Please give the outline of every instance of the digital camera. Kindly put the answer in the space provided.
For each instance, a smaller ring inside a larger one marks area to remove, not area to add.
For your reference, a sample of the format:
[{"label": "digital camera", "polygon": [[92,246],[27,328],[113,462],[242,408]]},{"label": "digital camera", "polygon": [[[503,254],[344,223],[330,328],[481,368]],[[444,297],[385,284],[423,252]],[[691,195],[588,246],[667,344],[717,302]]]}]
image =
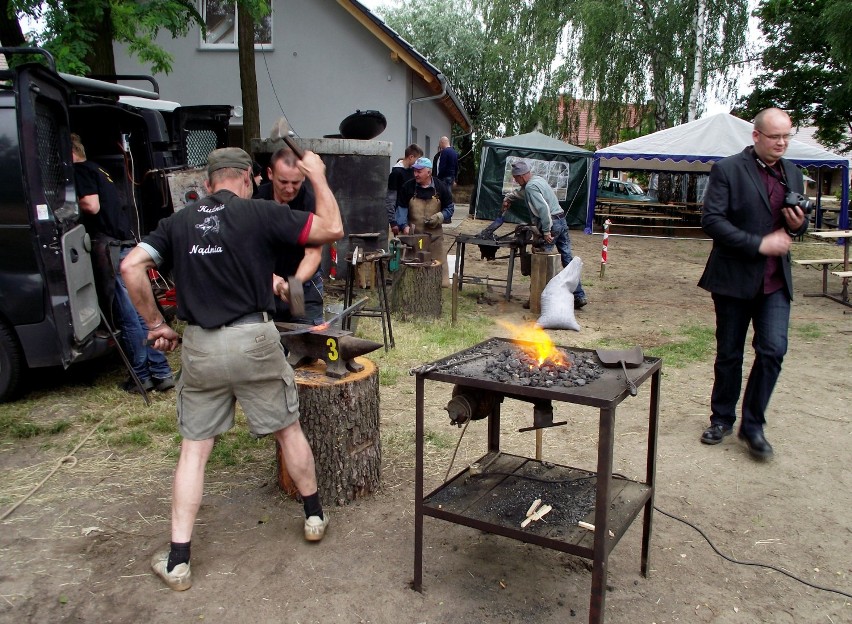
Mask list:
[{"label": "digital camera", "polygon": [[806,214],[810,214],[814,207],[814,203],[807,197],[799,193],[791,191],[789,191],[785,194],[784,201],[784,206],[798,206]]}]

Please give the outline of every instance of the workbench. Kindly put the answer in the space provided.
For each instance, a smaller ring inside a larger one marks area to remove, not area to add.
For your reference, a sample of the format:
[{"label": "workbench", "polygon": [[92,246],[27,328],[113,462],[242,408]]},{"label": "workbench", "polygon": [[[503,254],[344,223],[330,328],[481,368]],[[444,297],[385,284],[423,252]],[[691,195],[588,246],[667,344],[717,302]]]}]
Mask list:
[{"label": "workbench", "polygon": [[[517,239],[513,238],[508,240],[480,238],[476,236],[459,234],[455,237],[457,248],[455,267],[455,274],[458,281],[458,290],[461,291],[465,283],[472,284],[478,284],[494,282],[505,284],[505,299],[509,300],[511,295],[515,258],[523,255],[526,245]],[[499,250],[503,249],[508,251],[508,256],[498,256],[494,259],[508,258],[507,278],[495,278],[489,276],[485,278],[473,277],[465,277],[464,273],[465,265],[465,253],[467,244],[480,245],[495,248]]]}]

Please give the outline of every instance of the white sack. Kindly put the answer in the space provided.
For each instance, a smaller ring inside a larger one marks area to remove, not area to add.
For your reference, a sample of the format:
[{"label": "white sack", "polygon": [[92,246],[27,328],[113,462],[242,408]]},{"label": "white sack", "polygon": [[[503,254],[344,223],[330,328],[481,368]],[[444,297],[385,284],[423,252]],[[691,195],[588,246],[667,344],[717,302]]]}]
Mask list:
[{"label": "white sack", "polygon": [[550,280],[541,295],[541,307],[542,313],[537,323],[541,327],[547,329],[568,329],[579,331],[580,327],[575,318],[574,309],[574,292],[580,282],[583,263],[579,256],[575,256],[572,261]]}]

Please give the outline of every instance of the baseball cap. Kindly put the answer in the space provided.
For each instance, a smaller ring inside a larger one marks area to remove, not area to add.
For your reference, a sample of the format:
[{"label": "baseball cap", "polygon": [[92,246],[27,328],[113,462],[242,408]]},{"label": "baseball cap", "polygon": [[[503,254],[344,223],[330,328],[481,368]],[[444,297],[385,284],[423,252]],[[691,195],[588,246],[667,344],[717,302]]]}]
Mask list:
[{"label": "baseball cap", "polygon": [[511,174],[514,176],[520,176],[530,172],[530,166],[527,161],[519,160],[514,162],[511,166]]},{"label": "baseball cap", "polygon": [[207,171],[209,175],[218,170],[225,168],[235,168],[243,171],[252,168],[252,159],[245,151],[240,148],[232,147],[215,149],[209,154],[208,159]]},{"label": "baseball cap", "polygon": [[419,157],[412,166],[413,169],[422,169],[427,168],[432,169],[433,167],[432,161],[426,157]]}]

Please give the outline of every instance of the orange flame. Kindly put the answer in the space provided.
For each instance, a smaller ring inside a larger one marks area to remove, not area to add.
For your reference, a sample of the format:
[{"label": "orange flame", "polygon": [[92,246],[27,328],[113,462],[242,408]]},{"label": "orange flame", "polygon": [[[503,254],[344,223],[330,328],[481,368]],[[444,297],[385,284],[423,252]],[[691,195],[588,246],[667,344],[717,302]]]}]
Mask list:
[{"label": "orange flame", "polygon": [[322,323],[322,324],[314,326],[310,331],[310,332],[315,333],[324,331],[330,327],[330,323]]},{"label": "orange flame", "polygon": [[529,356],[535,359],[540,367],[547,360],[557,365],[568,367],[569,363],[562,352],[558,350],[544,330],[535,324],[530,323],[518,326],[498,320],[498,323],[510,332],[512,341],[516,345]]}]

